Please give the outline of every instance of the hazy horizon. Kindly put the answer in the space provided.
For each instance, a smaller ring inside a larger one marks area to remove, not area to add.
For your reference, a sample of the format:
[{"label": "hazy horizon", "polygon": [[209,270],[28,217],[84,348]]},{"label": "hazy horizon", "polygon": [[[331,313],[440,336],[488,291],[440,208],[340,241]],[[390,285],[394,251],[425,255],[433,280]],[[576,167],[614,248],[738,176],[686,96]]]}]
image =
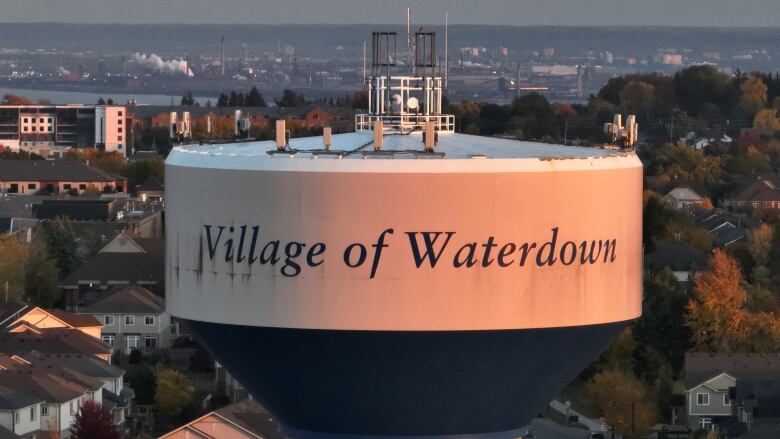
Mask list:
[{"label": "hazy horizon", "polygon": [[740,2],[729,0],[571,0],[421,0],[406,2],[391,2],[379,0],[278,0],[265,1],[247,0],[221,0],[218,5],[212,0],[134,0],[130,2],[115,0],[31,0],[23,2],[0,0],[3,12],[0,23],[39,23],[43,22],[97,24],[392,24],[404,23],[406,6],[412,7],[414,24],[442,24],[444,10],[448,11],[451,24],[499,25],[602,26],[630,26],[757,27],[777,27],[776,17],[780,15],[780,2],[773,0],[747,0]]}]

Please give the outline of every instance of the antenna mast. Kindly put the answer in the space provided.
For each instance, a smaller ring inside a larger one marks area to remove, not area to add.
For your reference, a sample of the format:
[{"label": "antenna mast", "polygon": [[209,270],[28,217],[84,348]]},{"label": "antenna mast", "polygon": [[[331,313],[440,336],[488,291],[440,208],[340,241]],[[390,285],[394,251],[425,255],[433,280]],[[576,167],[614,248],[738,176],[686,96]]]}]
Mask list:
[{"label": "antenna mast", "polygon": [[444,66],[445,70],[444,77],[444,87],[446,92],[448,84],[448,75],[449,71],[448,56],[448,11],[445,11],[445,33],[444,56]]}]

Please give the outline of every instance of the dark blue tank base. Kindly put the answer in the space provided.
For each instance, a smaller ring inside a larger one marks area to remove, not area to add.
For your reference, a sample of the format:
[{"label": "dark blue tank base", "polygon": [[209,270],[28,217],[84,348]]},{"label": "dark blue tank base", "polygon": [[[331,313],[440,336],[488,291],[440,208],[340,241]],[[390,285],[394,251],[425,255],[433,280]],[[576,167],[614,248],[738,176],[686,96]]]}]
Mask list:
[{"label": "dark blue tank base", "polygon": [[220,363],[291,432],[321,432],[326,439],[331,434],[362,436],[457,436],[511,431],[526,425],[630,322],[561,328],[483,331],[353,331],[270,328],[186,321],[191,330],[212,352]]}]

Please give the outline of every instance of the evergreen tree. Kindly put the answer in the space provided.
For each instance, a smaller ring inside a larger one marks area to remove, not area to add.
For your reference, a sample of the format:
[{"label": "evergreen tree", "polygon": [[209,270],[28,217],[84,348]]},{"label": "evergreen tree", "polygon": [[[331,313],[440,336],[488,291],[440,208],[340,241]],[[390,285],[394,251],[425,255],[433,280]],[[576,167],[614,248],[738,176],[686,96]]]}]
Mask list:
[{"label": "evergreen tree", "polygon": [[181,106],[191,106],[195,105],[195,101],[193,95],[191,91],[189,91],[184,95],[182,96],[181,101]]},{"label": "evergreen tree", "polygon": [[227,107],[229,104],[229,100],[228,96],[223,93],[220,93],[220,94],[217,101],[217,107]]},{"label": "evergreen tree", "polygon": [[267,107],[266,103],[263,97],[259,91],[256,86],[253,86],[247,95],[245,99],[245,105],[251,107]]}]

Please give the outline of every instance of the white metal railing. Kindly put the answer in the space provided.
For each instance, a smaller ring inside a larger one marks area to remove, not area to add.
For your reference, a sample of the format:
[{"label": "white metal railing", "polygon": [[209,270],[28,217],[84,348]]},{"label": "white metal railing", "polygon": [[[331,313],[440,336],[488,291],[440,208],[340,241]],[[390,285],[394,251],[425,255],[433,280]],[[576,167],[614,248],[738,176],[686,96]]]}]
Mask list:
[{"label": "white metal railing", "polygon": [[427,122],[433,122],[437,132],[446,132],[451,133],[455,131],[455,120],[454,115],[385,115],[357,114],[355,117],[355,127],[356,131],[369,131],[373,130],[374,123],[378,121],[382,121],[385,130],[409,131],[417,129],[424,129]]}]

